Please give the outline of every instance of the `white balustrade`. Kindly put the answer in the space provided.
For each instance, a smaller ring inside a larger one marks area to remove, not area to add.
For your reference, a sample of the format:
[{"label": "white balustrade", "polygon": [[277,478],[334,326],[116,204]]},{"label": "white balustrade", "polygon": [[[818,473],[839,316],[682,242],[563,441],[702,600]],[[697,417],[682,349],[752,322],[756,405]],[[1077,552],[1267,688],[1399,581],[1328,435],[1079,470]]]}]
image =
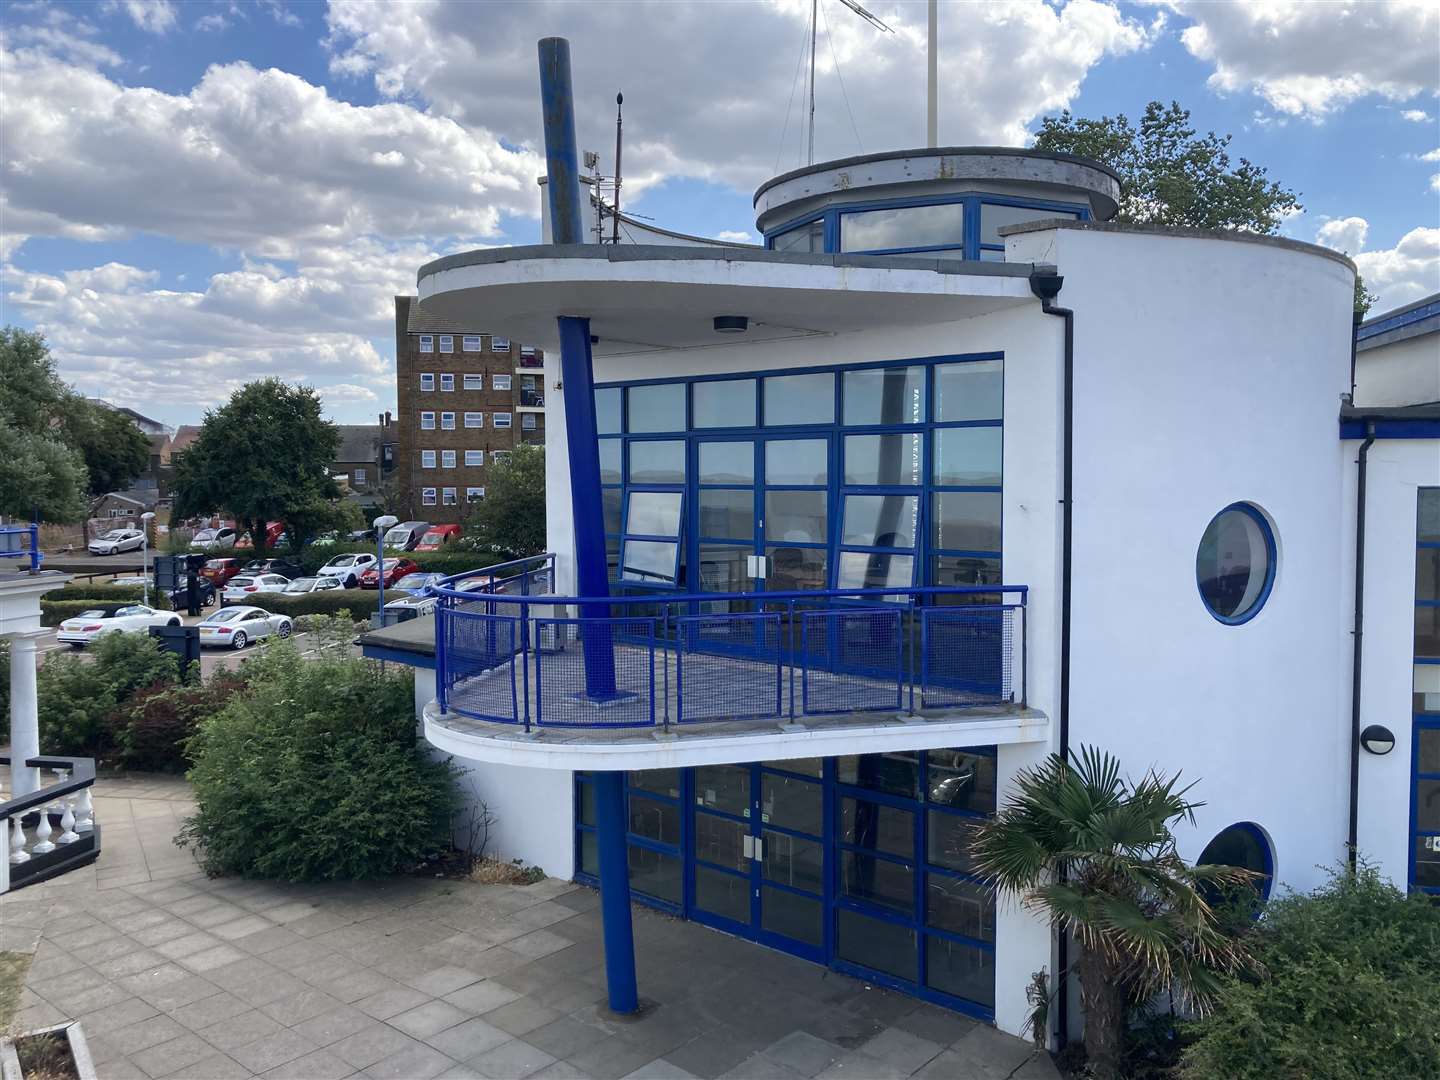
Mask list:
[{"label": "white balustrade", "polygon": [[41,807],[37,824],[35,829],[36,843],[32,845],[31,850],[32,854],[44,854],[55,850],[55,844],[50,841],[52,831],[49,821],[49,816],[47,807]]},{"label": "white balustrade", "polygon": [[25,850],[27,841],[19,815],[11,819],[9,863],[15,865],[22,864],[30,860],[31,855]]},{"label": "white balustrade", "polygon": [[61,818],[61,825],[62,831],[57,843],[65,845],[77,842],[80,838],[74,827],[76,822],[76,818],[72,808],[73,796],[67,796],[64,800],[64,811]]},{"label": "white balustrade", "polygon": [[76,832],[81,833],[92,832],[94,827],[93,816],[93,807],[90,787],[82,788],[76,806],[77,816],[75,828]]}]

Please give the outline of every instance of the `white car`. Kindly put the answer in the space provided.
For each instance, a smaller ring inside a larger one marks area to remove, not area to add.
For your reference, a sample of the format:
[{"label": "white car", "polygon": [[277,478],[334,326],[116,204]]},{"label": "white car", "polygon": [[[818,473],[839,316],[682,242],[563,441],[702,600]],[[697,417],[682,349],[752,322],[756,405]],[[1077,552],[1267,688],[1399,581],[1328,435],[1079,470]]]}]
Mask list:
[{"label": "white car", "polygon": [[132,529],[113,529],[102,536],[90,541],[87,546],[90,553],[96,555],[111,555],[129,551],[140,551],[144,545],[145,539],[143,531]]},{"label": "white car", "polygon": [[217,529],[207,528],[197,532],[192,539],[190,547],[204,551],[229,550],[235,547],[239,535],[234,528],[221,528]]},{"label": "white car", "polygon": [[302,577],[294,579],[287,584],[283,591],[286,595],[302,595],[317,592],[340,589],[344,587],[339,578],[327,576],[321,577]]},{"label": "white car", "polygon": [[434,613],[437,605],[437,598],[430,596],[425,597],[413,595],[385,603],[383,611],[384,617],[384,625],[392,625]]},{"label": "white car", "polygon": [[148,632],[149,627],[166,625],[181,626],[181,618],[175,612],[163,612],[147,606],[138,604],[118,608],[111,612],[99,609],[84,612],[77,617],[65,620],[59,626],[56,639],[78,650],[104,634],[122,632]]},{"label": "white car", "polygon": [[376,563],[376,556],[368,553],[336,555],[317,571],[317,576],[333,577],[340,581],[345,588],[353,588],[358,585],[360,576],[364,571]]},{"label": "white car", "polygon": [[239,602],[245,600],[249,595],[257,593],[282,593],[291,581],[278,573],[265,573],[255,575],[241,575],[230,579],[223,589],[222,596],[222,603]]},{"label": "white car", "polygon": [[283,639],[290,637],[294,623],[288,616],[271,613],[255,607],[228,607],[211,614],[199,624],[201,646],[216,646],[243,649],[251,642],[273,635]]}]

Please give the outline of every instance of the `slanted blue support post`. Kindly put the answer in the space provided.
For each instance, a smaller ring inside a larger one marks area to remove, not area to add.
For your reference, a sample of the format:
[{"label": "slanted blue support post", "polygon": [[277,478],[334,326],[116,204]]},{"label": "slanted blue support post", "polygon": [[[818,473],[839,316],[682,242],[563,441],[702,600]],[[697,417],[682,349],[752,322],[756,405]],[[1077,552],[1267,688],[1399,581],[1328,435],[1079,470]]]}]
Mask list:
[{"label": "slanted blue support post", "polygon": [[[590,327],[588,317],[558,317],[563,395],[575,544],[577,591],[581,597],[608,597],[608,572],[594,396]],[[626,838],[627,828],[623,774],[599,771],[595,776],[604,948],[609,1006],[616,1013],[632,1013],[638,1010]],[[538,42],[552,235],[555,244],[580,244],[584,240],[568,40],[548,37]],[[599,703],[617,697],[612,637],[607,623],[598,623],[582,637],[586,697]],[[582,604],[580,615],[588,620],[609,617],[608,603]]]}]

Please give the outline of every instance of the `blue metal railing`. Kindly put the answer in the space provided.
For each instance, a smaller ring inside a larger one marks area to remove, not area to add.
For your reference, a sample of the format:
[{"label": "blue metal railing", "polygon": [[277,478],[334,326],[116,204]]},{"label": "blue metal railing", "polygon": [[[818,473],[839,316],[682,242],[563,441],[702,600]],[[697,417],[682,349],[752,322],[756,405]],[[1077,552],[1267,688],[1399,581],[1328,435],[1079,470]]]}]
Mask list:
[{"label": "blue metal railing", "polygon": [[[436,598],[436,693],[442,710],[474,719],[532,727],[665,727],[712,722],[769,722],[855,712],[916,712],[1025,705],[1026,586],[913,587],[728,593],[622,595],[602,598],[551,595],[554,557],[548,554],[452,577],[425,591]],[[598,656],[611,658],[603,680],[587,669]]]},{"label": "blue metal railing", "polygon": [[39,571],[43,559],[38,540],[39,523],[32,523],[27,525],[0,525],[0,558],[28,558],[30,572],[34,573]]}]

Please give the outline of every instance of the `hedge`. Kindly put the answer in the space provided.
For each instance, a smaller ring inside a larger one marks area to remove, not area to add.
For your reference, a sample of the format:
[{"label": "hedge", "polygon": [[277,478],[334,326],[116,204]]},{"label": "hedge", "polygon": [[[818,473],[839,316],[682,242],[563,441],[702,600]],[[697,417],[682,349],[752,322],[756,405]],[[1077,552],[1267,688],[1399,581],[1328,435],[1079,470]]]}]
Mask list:
[{"label": "hedge", "polygon": [[[331,615],[347,609],[357,619],[364,619],[378,610],[379,590],[345,589],[333,589],[324,591],[297,595],[288,595],[280,593],[257,593],[247,597],[243,604],[294,617],[320,614]],[[387,590],[387,601],[405,594]]]},{"label": "hedge", "polygon": [[[419,565],[423,571],[452,575],[489,566],[509,560],[506,556],[489,552],[473,552],[446,550],[434,552],[386,552],[386,557],[402,557],[411,559]],[[352,553],[376,553],[375,544],[348,544],[312,545],[300,552],[283,555],[276,553],[276,557],[290,558],[300,564],[305,575],[313,576],[319,568],[338,555]]]},{"label": "hedge", "polygon": [[109,612],[137,603],[139,599],[121,600],[73,599],[59,600],[52,600],[42,597],[41,602],[42,626],[56,626],[61,622],[90,610],[101,610]]},{"label": "hedge", "polygon": [[76,582],[45,594],[45,599],[51,601],[64,601],[85,599],[128,602],[133,603],[141,602],[143,598],[143,588],[138,585],[113,585]]}]

